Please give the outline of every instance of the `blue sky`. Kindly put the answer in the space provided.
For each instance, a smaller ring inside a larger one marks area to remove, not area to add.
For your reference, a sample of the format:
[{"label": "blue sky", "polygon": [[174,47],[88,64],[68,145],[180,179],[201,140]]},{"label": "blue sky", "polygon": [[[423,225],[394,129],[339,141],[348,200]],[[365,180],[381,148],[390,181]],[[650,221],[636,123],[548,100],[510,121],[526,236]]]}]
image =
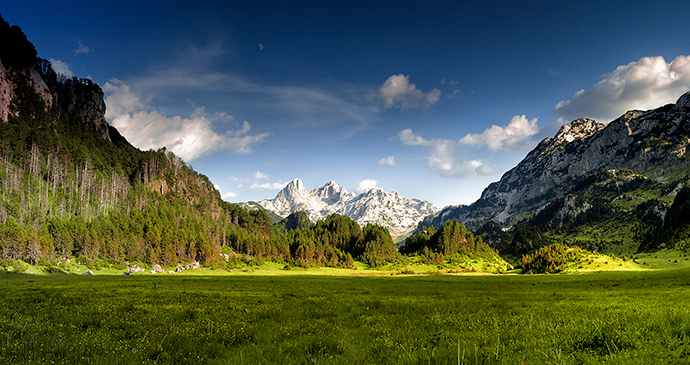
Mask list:
[{"label": "blue sky", "polygon": [[673,102],[690,87],[690,43],[687,28],[690,5],[687,1],[576,1],[493,1],[471,2],[342,1],[262,2],[205,1],[189,2],[14,1],[0,6],[3,19],[22,28],[41,56],[52,61],[57,72],[93,79],[105,89],[108,119],[136,146],[145,149],[167,146],[215,183],[227,201],[236,202],[272,198],[290,180],[300,177],[309,189],[333,180],[352,191],[375,186],[442,206],[472,203],[486,186],[518,163],[541,139],[553,136],[561,124],[583,116],[609,122],[630,108],[646,109]]}]

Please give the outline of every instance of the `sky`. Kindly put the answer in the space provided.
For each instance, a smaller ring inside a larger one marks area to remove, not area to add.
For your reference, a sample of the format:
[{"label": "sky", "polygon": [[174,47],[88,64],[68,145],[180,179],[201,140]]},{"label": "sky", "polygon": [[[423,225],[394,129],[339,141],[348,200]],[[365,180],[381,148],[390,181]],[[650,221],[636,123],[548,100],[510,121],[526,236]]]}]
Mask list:
[{"label": "sky", "polygon": [[487,186],[519,163],[542,138],[553,137],[563,124],[584,116],[608,123],[629,109],[649,109],[673,102],[690,89],[690,42],[688,27],[689,1],[422,1],[89,1],[11,1],[0,4],[0,13],[7,23],[20,26],[42,58],[50,60],[57,73],[95,80],[105,92],[107,120],[135,146],[144,150],[167,147],[215,184],[226,201],[240,202],[273,198],[288,182],[300,177],[308,190],[333,180],[356,193],[374,187],[435,203],[438,207],[473,203]]}]

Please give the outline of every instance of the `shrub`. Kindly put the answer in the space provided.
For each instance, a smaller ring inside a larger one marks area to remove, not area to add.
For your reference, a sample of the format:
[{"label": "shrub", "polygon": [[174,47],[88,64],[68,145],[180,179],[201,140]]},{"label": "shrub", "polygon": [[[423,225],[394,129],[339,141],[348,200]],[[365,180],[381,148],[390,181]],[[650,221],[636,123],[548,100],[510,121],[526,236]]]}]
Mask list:
[{"label": "shrub", "polygon": [[564,244],[555,244],[543,247],[533,252],[522,257],[522,262],[523,272],[527,272],[531,271],[537,273],[554,273],[562,271],[566,268],[568,263],[580,260],[583,256],[582,250],[578,248],[571,248]]}]

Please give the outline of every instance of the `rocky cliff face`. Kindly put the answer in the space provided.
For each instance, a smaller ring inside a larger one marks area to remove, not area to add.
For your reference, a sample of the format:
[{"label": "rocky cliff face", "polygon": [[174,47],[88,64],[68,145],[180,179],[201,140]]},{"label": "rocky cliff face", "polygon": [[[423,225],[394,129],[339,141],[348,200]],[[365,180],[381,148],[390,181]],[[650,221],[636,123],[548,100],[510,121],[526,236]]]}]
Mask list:
[{"label": "rocky cliff face", "polygon": [[48,109],[53,106],[53,98],[47,85],[36,68],[30,68],[18,70],[11,68],[6,68],[0,58],[0,121],[7,121],[10,116],[16,116],[16,112],[13,111],[11,106],[17,95],[17,90],[20,83],[25,83],[32,88],[35,93],[42,99]]},{"label": "rocky cliff face", "polygon": [[108,125],[105,118],[106,105],[104,99],[104,94],[100,86],[87,79],[79,79],[73,78],[56,82],[51,89],[51,94],[54,101],[65,111],[75,117],[90,128],[97,132],[103,139],[111,141]]},{"label": "rocky cliff face", "polygon": [[333,181],[308,191],[300,179],[295,179],[279,192],[275,198],[270,200],[262,200],[259,204],[265,209],[284,217],[295,211],[305,211],[312,221],[322,220],[334,213],[348,216],[362,225],[370,224],[378,224],[389,228],[393,237],[401,236],[413,229],[425,216],[436,213],[439,209],[432,203],[403,197],[397,192],[386,192],[379,188],[369,189],[359,195],[350,192]]},{"label": "rocky cliff face", "polygon": [[57,75],[48,61],[38,58],[36,50],[18,26],[10,27],[8,23],[0,18],[0,121],[6,121],[17,113],[12,106],[18,96],[22,85],[28,85],[42,100],[47,110],[57,106],[98,133],[103,139],[111,141],[108,124],[105,119],[105,110],[104,93],[98,85],[87,79],[68,79],[61,75]]},{"label": "rocky cliff face", "polygon": [[590,119],[579,119],[563,126],[554,138],[546,138],[514,168],[505,173],[500,181],[490,184],[484,191],[478,201],[469,206],[445,208],[436,218],[426,220],[421,224],[438,226],[448,219],[458,219],[473,228],[488,220],[495,220],[504,225],[514,224],[521,213],[533,211],[543,207],[555,198],[565,195],[584,176],[601,170],[626,168],[649,177],[658,177],[670,171],[681,169],[690,165],[686,149],[690,141],[690,91],[679,98],[677,102],[649,111],[630,111],[606,125]]}]

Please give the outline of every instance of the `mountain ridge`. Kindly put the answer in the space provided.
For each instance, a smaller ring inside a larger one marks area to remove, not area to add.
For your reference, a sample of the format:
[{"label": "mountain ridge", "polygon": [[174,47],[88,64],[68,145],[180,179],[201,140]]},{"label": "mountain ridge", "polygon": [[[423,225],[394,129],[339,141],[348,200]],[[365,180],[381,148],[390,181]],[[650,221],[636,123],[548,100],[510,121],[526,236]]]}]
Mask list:
[{"label": "mountain ridge", "polygon": [[265,199],[257,203],[265,209],[285,218],[291,213],[297,211],[305,211],[313,222],[319,221],[335,213],[347,216],[351,218],[361,225],[372,224],[380,224],[389,229],[394,237],[402,236],[412,230],[425,216],[436,213],[439,209],[431,202],[405,198],[396,192],[386,192],[382,189],[377,187],[368,189],[358,195],[348,191],[332,180],[325,184],[307,191],[301,179],[296,178],[278,193],[274,199]]}]

